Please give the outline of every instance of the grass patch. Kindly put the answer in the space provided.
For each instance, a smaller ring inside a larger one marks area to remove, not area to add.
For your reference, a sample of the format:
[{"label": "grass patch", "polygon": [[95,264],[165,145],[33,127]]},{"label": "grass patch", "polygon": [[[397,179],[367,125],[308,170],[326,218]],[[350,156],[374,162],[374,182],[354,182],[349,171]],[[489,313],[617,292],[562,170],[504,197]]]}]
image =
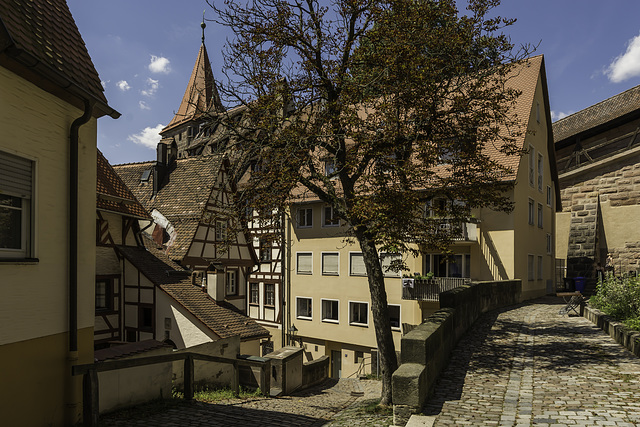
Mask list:
[{"label": "grass patch", "polygon": [[[240,386],[239,396],[235,396],[232,390],[229,388],[212,389],[205,387],[204,389],[198,390],[194,393],[194,399],[203,402],[213,402],[238,398],[245,399],[263,396],[259,388],[253,391]],[[172,394],[173,398],[184,399],[184,393],[173,389]]]},{"label": "grass patch", "polygon": [[393,407],[385,405],[380,405],[380,399],[376,399],[368,402],[362,407],[361,411],[368,414],[387,415],[393,415]]}]

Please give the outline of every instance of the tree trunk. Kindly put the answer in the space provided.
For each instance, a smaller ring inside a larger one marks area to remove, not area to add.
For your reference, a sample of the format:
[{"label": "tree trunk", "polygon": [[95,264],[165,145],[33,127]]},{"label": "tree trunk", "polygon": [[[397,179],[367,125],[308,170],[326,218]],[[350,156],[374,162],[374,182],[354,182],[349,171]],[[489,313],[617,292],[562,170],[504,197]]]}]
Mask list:
[{"label": "tree trunk", "polygon": [[384,277],[375,243],[366,233],[356,231],[356,236],[360,244],[367,273],[371,299],[372,314],[378,349],[378,363],[381,368],[382,382],[382,392],[380,404],[385,405],[392,405],[392,374],[397,368],[397,359],[392,335],[387,302],[387,298],[384,281]]}]

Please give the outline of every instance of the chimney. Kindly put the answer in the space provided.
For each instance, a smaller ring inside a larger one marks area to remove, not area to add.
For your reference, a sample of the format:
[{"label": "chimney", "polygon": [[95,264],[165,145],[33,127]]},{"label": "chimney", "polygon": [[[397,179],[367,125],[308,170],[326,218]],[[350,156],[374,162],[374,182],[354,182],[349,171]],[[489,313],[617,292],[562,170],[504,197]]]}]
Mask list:
[{"label": "chimney", "polygon": [[154,197],[160,190],[163,182],[166,176],[168,168],[167,160],[167,145],[161,142],[157,146],[157,161],[154,170],[153,195]]}]

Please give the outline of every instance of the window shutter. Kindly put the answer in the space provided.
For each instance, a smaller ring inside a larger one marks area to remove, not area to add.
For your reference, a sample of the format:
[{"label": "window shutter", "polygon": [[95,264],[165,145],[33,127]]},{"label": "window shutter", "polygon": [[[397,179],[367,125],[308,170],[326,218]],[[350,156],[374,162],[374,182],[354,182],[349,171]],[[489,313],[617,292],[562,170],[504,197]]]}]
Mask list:
[{"label": "window shutter", "polygon": [[366,270],[362,253],[351,253],[350,256],[351,263],[350,274],[358,276],[366,276]]},{"label": "window shutter", "polygon": [[339,257],[337,253],[332,253],[328,254],[323,254],[323,274],[338,274],[338,259]]},{"label": "window shutter", "polygon": [[4,194],[31,200],[32,194],[32,161],[0,151],[0,194]]},{"label": "window shutter", "polygon": [[300,273],[312,273],[312,254],[297,254],[297,261],[298,265],[297,272]]}]

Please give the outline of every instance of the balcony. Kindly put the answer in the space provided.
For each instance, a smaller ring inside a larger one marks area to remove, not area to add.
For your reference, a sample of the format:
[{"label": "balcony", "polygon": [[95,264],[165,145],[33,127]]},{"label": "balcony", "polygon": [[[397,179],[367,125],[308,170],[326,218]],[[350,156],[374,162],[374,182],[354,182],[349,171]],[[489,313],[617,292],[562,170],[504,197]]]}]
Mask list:
[{"label": "balcony", "polygon": [[403,278],[403,284],[402,299],[405,300],[430,301],[439,301],[439,293],[471,283],[471,279],[467,278],[447,277],[435,277],[431,279],[409,279],[409,281]]},{"label": "balcony", "polygon": [[454,243],[469,242],[478,242],[478,220],[469,220],[468,222],[456,221],[447,219],[443,219],[437,226],[439,231],[449,234],[451,239]]}]

